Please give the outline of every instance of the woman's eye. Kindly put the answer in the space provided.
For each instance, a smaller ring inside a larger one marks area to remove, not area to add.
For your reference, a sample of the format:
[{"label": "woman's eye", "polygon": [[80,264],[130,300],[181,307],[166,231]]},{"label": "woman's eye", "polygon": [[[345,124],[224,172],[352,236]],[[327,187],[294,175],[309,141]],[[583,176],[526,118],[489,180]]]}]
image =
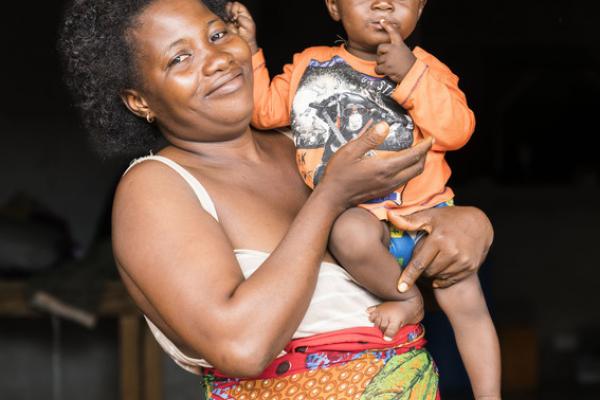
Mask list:
[{"label": "woman's eye", "polygon": [[215,42],[225,37],[228,33],[226,30],[215,33],[210,38],[211,42]]},{"label": "woman's eye", "polygon": [[186,59],[192,55],[188,54],[180,54],[173,58],[169,64],[169,66],[173,66],[178,64],[182,62]]}]

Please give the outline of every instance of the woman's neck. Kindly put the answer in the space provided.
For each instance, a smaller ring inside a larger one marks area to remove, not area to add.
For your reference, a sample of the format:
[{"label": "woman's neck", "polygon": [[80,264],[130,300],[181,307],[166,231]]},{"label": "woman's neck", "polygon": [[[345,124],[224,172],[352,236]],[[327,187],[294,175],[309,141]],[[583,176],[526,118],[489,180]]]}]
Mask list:
[{"label": "woman's neck", "polygon": [[181,153],[186,159],[190,158],[201,159],[203,163],[207,163],[215,165],[220,164],[229,164],[233,162],[259,162],[263,160],[265,155],[264,151],[256,139],[249,126],[243,133],[234,136],[230,139],[216,142],[201,142],[185,140],[173,137],[167,138],[171,145],[166,148],[163,152],[167,156],[174,152]]}]

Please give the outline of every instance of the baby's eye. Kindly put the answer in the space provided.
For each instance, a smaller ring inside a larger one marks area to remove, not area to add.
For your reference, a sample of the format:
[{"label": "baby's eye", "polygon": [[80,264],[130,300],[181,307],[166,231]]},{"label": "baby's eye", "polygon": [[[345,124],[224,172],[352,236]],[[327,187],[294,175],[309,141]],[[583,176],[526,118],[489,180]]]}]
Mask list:
[{"label": "baby's eye", "polygon": [[214,34],[210,37],[211,42],[215,42],[225,37],[228,33],[227,29],[226,30],[220,31]]},{"label": "baby's eye", "polygon": [[170,61],[169,66],[173,66],[178,64],[182,62],[186,59],[192,55],[189,54],[180,54],[176,56]]}]

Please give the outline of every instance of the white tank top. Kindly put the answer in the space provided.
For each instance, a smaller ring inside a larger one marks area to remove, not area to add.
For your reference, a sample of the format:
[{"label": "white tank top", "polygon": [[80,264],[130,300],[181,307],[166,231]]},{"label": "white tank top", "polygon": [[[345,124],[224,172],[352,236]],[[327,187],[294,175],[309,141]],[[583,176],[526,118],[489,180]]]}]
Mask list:
[{"label": "white tank top", "polygon": [[[381,302],[380,300],[356,284],[348,273],[341,266],[323,261],[320,268],[316,288],[304,318],[294,334],[294,339],[336,330],[357,327],[374,326],[368,319],[366,309]],[[198,199],[200,204],[215,220],[219,221],[215,206],[206,190],[196,178],[180,165],[165,157],[153,155],[134,160],[127,171],[139,163],[150,160],[161,162],[176,171],[192,188]],[[158,342],[167,354],[181,367],[195,374],[200,374],[200,367],[212,367],[209,363],[202,359],[189,357],[177,348],[149,319],[145,317],[149,327]],[[237,248],[234,252],[245,278],[251,276],[262,264],[269,257],[269,253],[258,251]]]}]

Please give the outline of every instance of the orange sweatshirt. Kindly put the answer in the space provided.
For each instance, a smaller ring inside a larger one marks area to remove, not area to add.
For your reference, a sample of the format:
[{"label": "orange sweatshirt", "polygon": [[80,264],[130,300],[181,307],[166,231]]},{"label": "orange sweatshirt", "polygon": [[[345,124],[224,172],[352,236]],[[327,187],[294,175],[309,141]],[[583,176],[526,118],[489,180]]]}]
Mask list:
[{"label": "orange sweatshirt", "polygon": [[383,220],[390,208],[404,216],[454,198],[453,193],[446,185],[451,173],[444,157],[446,151],[459,149],[468,141],[473,132],[475,124],[474,116],[467,104],[465,96],[458,86],[458,78],[442,63],[429,53],[418,47],[413,51],[417,61],[399,85],[375,72],[376,63],[363,60],[349,53],[343,45],[338,47],[311,47],[294,56],[293,63],[285,66],[283,73],[270,80],[262,49],[253,56],[255,107],[251,124],[259,129],[271,129],[291,125],[297,152],[297,162],[301,175],[309,186],[314,187],[318,182],[329,158],[339,147],[363,133],[373,122],[386,121],[390,126],[390,133],[384,143],[374,152],[381,157],[388,157],[395,152],[411,146],[429,136],[435,137],[435,143],[428,155],[423,173],[388,196],[363,205]]}]

